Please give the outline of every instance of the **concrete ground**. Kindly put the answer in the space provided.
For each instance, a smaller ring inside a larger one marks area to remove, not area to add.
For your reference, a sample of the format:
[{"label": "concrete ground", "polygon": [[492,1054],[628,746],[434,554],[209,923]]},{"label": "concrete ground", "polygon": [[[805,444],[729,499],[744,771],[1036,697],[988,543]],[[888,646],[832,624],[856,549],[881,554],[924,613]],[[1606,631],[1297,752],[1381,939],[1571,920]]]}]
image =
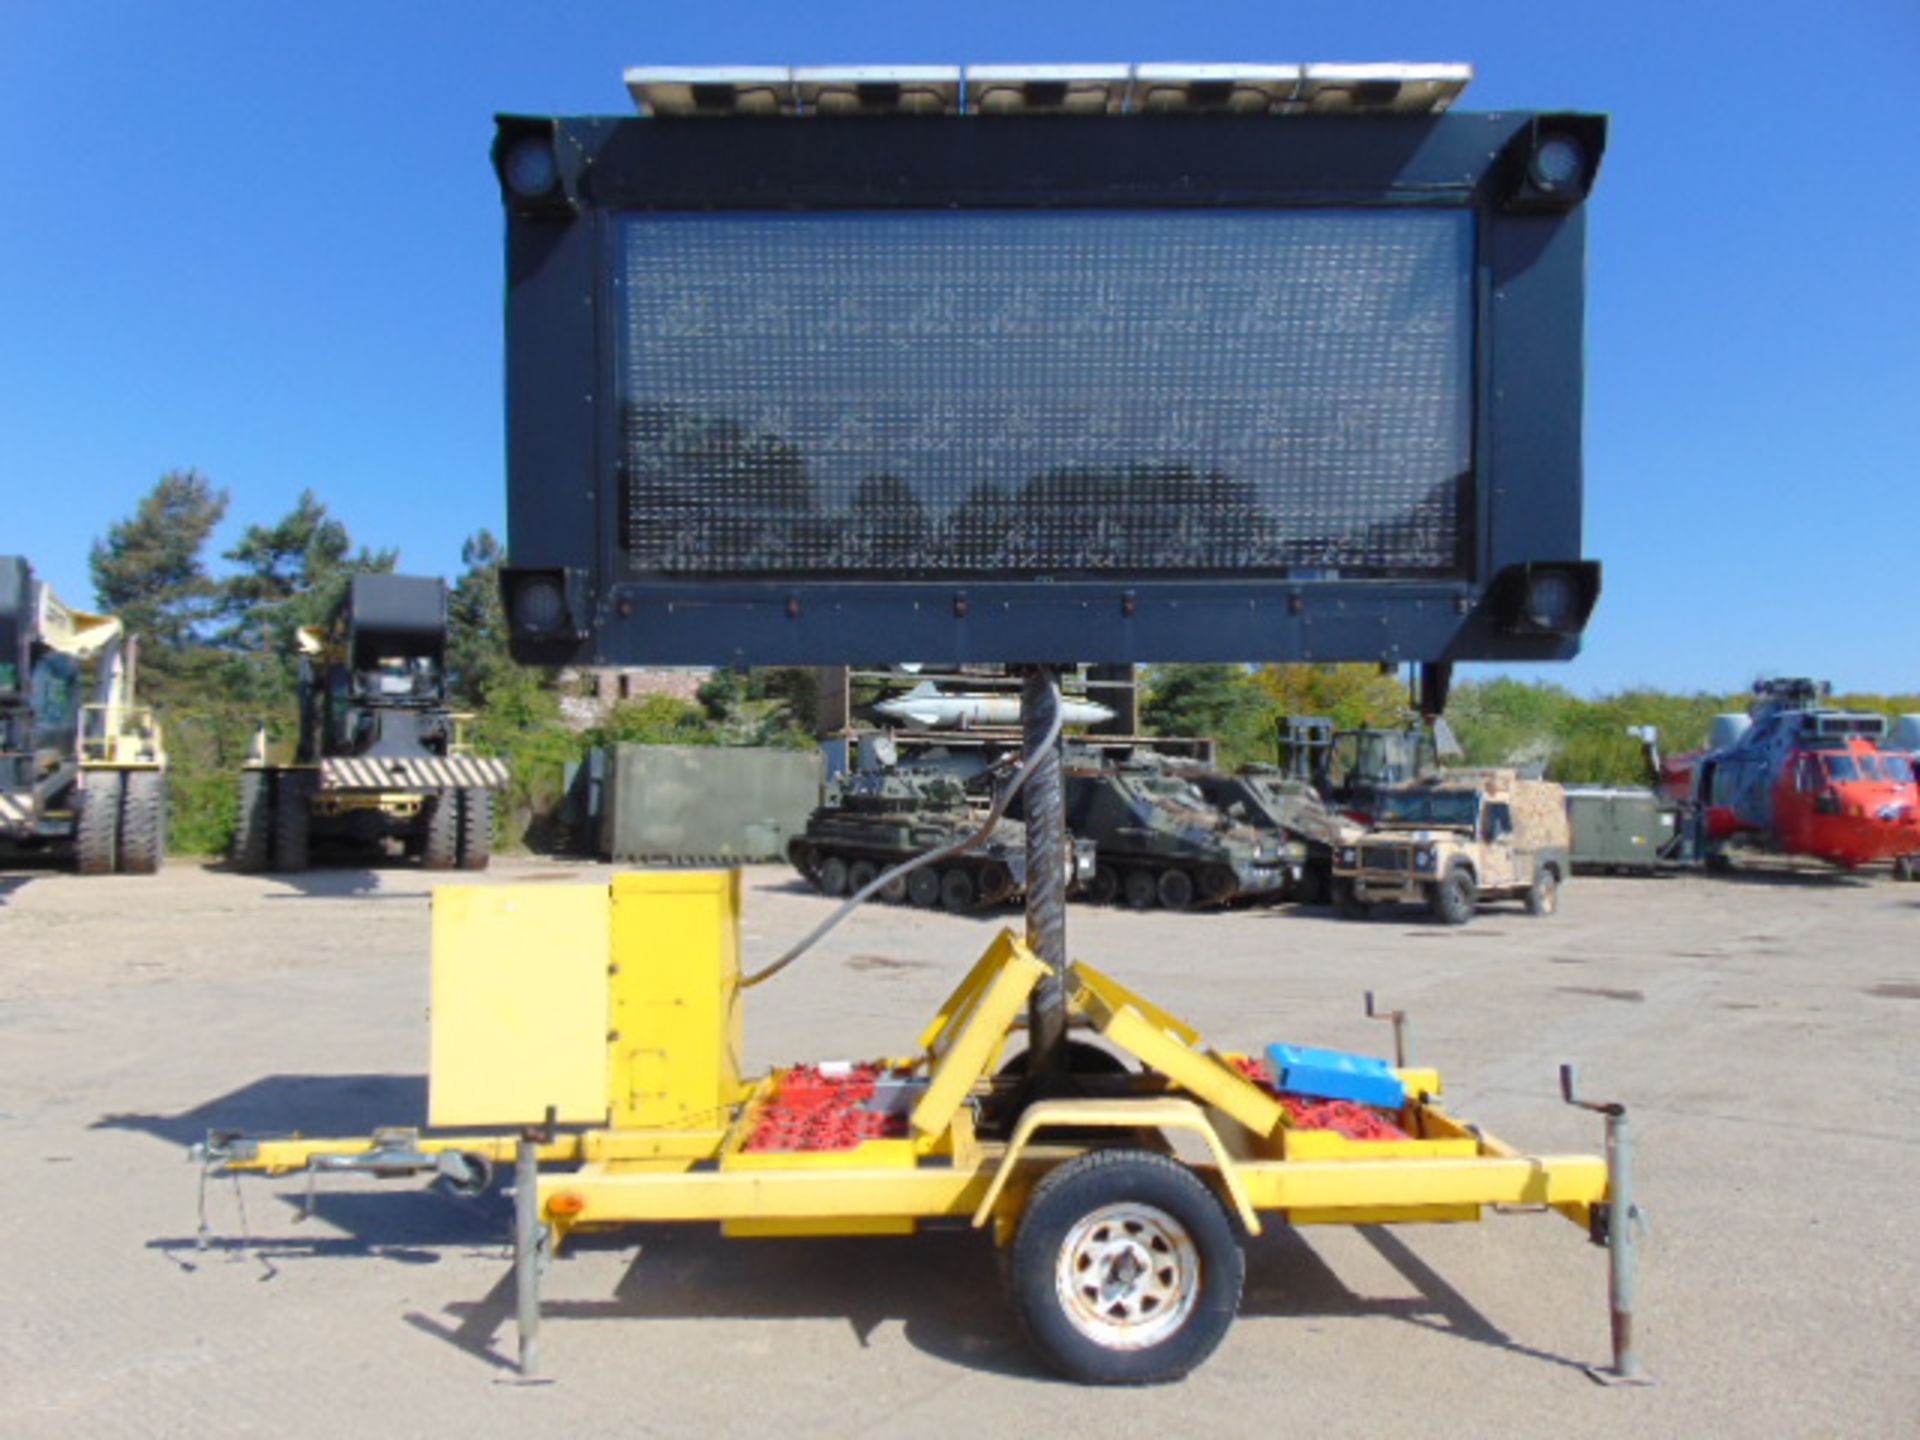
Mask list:
[{"label": "concrete ground", "polygon": [[[1266,1435],[1920,1435],[1920,1242],[1913,1222],[1920,1170],[1920,887],[1819,876],[1579,881],[1549,921],[1496,907],[1460,931],[1409,914],[1362,925],[1288,909],[1185,916],[1074,909],[1071,948],[1230,1044],[1285,1039],[1381,1051],[1389,1034],[1360,1013],[1364,989],[1413,1012],[1416,1059],[1442,1068],[1454,1109],[1525,1148],[1556,1153],[1597,1147],[1600,1122],[1558,1102],[1555,1066],[1575,1060],[1586,1091],[1633,1105],[1649,1236],[1640,1331],[1655,1389],[1602,1390],[1580,1368],[1607,1357],[1604,1255],[1557,1216],[1490,1216],[1480,1225],[1275,1230],[1253,1245],[1243,1315],[1211,1362],[1180,1385],[1141,1392],[1078,1390],[1038,1371],[1016,1334],[982,1237],[955,1231],[899,1239],[721,1241],[709,1227],[678,1227],[579,1249],[548,1277],[547,1385],[513,1384],[507,1205],[455,1202],[411,1183],[328,1179],[301,1220],[302,1181],[218,1183],[204,1197],[213,1246],[196,1249],[196,1174],[184,1151],[208,1126],[354,1134],[423,1117],[428,883],[418,871],[326,871],[280,880],[176,864],[154,879],[0,871],[0,1435],[50,1436],[500,1434],[834,1435],[1211,1433]],[[875,907],[751,999],[747,1046],[753,1065],[899,1051],[991,934],[993,922]],[[825,911],[781,869],[749,872],[748,962],[770,959]],[[606,869],[533,861],[498,865],[492,881],[600,882]]]}]

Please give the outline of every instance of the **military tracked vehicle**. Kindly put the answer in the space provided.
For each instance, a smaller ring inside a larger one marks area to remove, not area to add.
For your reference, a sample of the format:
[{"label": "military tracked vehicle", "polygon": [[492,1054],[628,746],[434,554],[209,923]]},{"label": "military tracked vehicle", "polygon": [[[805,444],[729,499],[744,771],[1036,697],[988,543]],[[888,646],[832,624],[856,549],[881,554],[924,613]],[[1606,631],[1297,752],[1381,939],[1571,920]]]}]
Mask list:
[{"label": "military tracked vehicle", "polygon": [[[835,897],[859,891],[892,866],[975,833],[987,814],[953,774],[943,770],[900,768],[844,774],[830,785],[824,803],[813,813],[803,834],[790,841],[788,857],[804,877],[824,894]],[[964,912],[1000,904],[1023,892],[1026,875],[1025,833],[1021,823],[1003,818],[983,845],[892,880],[878,895],[883,901]],[[1093,877],[1093,847],[1077,843],[1070,846],[1069,891]]]},{"label": "military tracked vehicle", "polygon": [[1098,851],[1093,879],[1085,894],[1096,903],[1123,901],[1136,910],[1158,906],[1178,910],[1254,897],[1277,898],[1299,870],[1289,862],[1285,841],[1217,811],[1190,779],[1152,762],[1136,762],[1112,768],[1070,767],[1065,776],[1067,826],[1076,838],[1092,842]]},{"label": "military tracked vehicle", "polygon": [[313,841],[373,850],[394,839],[426,869],[486,869],[490,857],[495,795],[508,781],[506,762],[473,754],[463,741],[461,720],[449,707],[446,667],[447,588],[439,578],[364,573],[353,577],[345,599],[327,626],[300,630],[299,733],[291,754],[275,754],[262,726],[242,774],[232,859],[239,870],[294,872],[307,868]]},{"label": "military tracked vehicle", "polygon": [[1330,810],[1312,785],[1271,765],[1249,764],[1230,774],[1214,771],[1195,772],[1190,778],[1208,802],[1225,815],[1279,839],[1289,871],[1287,898],[1318,902],[1330,894],[1332,855],[1342,836],[1343,822]]}]

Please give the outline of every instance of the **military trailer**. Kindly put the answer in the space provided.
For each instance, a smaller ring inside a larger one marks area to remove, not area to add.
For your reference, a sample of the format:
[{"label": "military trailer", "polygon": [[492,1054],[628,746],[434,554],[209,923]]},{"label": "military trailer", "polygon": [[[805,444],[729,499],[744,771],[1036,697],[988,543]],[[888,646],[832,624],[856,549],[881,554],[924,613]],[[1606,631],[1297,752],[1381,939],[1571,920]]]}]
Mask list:
[{"label": "military trailer", "polygon": [[[165,853],[168,826],[167,758],[160,727],[151,709],[134,703],[134,644],[118,618],[81,611],[66,605],[21,556],[0,556],[0,848],[17,852],[72,855],[80,874],[155,873]],[[92,669],[92,701],[85,700],[88,666]]]},{"label": "military trailer", "polygon": [[1648,873],[1682,862],[1684,831],[1677,821],[1680,806],[1670,798],[1651,788],[1586,786],[1566,789],[1571,866],[1575,872]]},{"label": "military trailer", "polygon": [[[902,767],[844,774],[830,784],[823,804],[810,816],[804,832],[790,843],[787,854],[797,870],[824,895],[836,897],[861,891],[884,872],[930,850],[957,843],[979,829],[985,817],[956,776],[942,770]],[[1018,822],[1002,820],[979,846],[894,878],[877,893],[881,901],[964,912],[1006,903],[1025,890],[1027,861],[1024,829]],[[1069,848],[1069,891],[1077,890],[1094,878],[1094,846],[1077,840]]]},{"label": "military trailer", "polygon": [[447,697],[447,586],[438,578],[363,573],[352,577],[345,599],[328,626],[300,630],[299,726],[292,753],[276,755],[262,726],[241,777],[232,859],[239,870],[297,872],[307,867],[313,842],[373,851],[394,839],[426,869],[486,869],[491,853],[495,795],[509,779],[505,762],[471,753]]},{"label": "military trailer", "polygon": [[1123,899],[1130,908],[1184,910],[1198,905],[1217,906],[1242,898],[1277,898],[1300,873],[1301,860],[1289,852],[1288,842],[1225,815],[1213,807],[1192,781],[1158,764],[1137,762],[1110,768],[1069,767],[1065,775],[1065,812],[1068,829],[1077,840],[1091,841],[1098,853],[1087,897],[1098,904]]},{"label": "military trailer", "polygon": [[1335,850],[1334,875],[1335,902],[1347,918],[1366,918],[1380,903],[1425,904],[1442,924],[1467,924],[1480,901],[1519,898],[1533,916],[1551,915],[1557,910],[1559,888],[1571,873],[1565,791],[1551,782],[1519,779],[1511,769],[1445,772],[1381,792],[1374,826]]}]

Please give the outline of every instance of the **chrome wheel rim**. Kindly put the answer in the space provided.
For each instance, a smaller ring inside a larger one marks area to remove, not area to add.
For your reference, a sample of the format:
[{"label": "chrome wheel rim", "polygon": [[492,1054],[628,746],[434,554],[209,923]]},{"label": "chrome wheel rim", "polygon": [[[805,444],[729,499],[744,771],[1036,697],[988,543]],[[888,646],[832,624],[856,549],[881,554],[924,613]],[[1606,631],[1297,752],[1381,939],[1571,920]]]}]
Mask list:
[{"label": "chrome wheel rim", "polygon": [[1079,1220],[1062,1240],[1056,1267],[1056,1288],[1061,1309],[1074,1330],[1101,1347],[1114,1350],[1138,1350],[1157,1345],[1177,1333],[1190,1317],[1200,1294],[1200,1257],[1187,1229],[1162,1209],[1130,1202],[1101,1207]]}]

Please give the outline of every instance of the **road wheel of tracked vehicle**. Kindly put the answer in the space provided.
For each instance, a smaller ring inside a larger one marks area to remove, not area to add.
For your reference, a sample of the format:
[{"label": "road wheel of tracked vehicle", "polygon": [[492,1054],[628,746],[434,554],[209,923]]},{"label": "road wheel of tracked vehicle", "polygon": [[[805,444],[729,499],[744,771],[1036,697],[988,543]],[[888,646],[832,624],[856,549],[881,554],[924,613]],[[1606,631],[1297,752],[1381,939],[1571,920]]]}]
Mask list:
[{"label": "road wheel of tracked vehicle", "polygon": [[1110,905],[1116,902],[1120,895],[1121,883],[1119,875],[1110,865],[1098,864],[1088,888],[1088,897],[1093,904]]},{"label": "road wheel of tracked vehicle", "polygon": [[896,875],[889,879],[878,892],[878,897],[885,903],[896,905],[906,903],[909,894],[910,876]]},{"label": "road wheel of tracked vehicle", "polygon": [[1334,905],[1340,915],[1348,920],[1365,920],[1370,918],[1374,908],[1373,904],[1358,895],[1351,880],[1336,877],[1332,882],[1332,892]]},{"label": "road wheel of tracked vehicle", "polygon": [[1467,924],[1473,917],[1477,901],[1477,887],[1472,873],[1464,865],[1455,864],[1430,892],[1430,907],[1435,918],[1442,924],[1456,926]]},{"label": "road wheel of tracked vehicle", "polygon": [[924,866],[908,875],[908,897],[913,906],[921,908],[932,908],[938,904],[941,896],[941,879],[938,871],[931,866]]},{"label": "road wheel of tracked vehicle", "polygon": [[421,839],[420,860],[422,868],[430,870],[448,870],[454,868],[458,861],[460,816],[457,790],[445,790],[426,796],[419,824]]},{"label": "road wheel of tracked vehicle", "polygon": [[272,813],[272,790],[269,776],[261,770],[245,770],[240,777],[236,821],[231,844],[231,861],[237,870],[247,873],[266,871],[270,856]]},{"label": "road wheel of tracked vehicle", "polygon": [[297,873],[309,868],[310,824],[308,776],[301,772],[287,772],[275,775],[271,853],[271,869],[281,873]]},{"label": "road wheel of tracked vehicle", "polygon": [[1195,885],[1192,877],[1184,870],[1170,869],[1160,873],[1156,887],[1159,902],[1166,910],[1183,911],[1191,907],[1195,897]]},{"label": "road wheel of tracked vehicle", "polygon": [[494,792],[486,788],[472,787],[460,791],[459,809],[458,864],[461,869],[472,871],[485,870],[489,866],[493,836],[494,810]]},{"label": "road wheel of tracked vehicle", "polygon": [[963,913],[973,910],[976,899],[976,885],[973,877],[966,869],[954,868],[943,873],[940,883],[940,895],[942,904],[947,910],[957,913]]},{"label": "road wheel of tracked vehicle", "polygon": [[1224,904],[1234,896],[1238,887],[1237,879],[1230,866],[1218,864],[1205,866],[1199,874],[1199,894],[1209,904]]},{"label": "road wheel of tracked vehicle", "polygon": [[982,906],[992,906],[1000,904],[1011,898],[1019,887],[1011,868],[1003,863],[996,861],[983,866],[980,877],[978,901]]},{"label": "road wheel of tracked vehicle", "polygon": [[167,791],[165,775],[157,771],[131,771],[124,777],[121,804],[118,867],[125,874],[154,874],[159,868],[165,851],[167,827]]},{"label": "road wheel of tracked vehicle", "polygon": [[856,893],[872,883],[878,874],[878,867],[871,861],[862,860],[851,863],[848,870],[848,893]]},{"label": "road wheel of tracked vehicle", "polygon": [[816,884],[823,894],[832,897],[843,896],[847,891],[849,876],[849,866],[842,857],[829,855],[821,861],[816,877]]},{"label": "road wheel of tracked vehicle", "polygon": [[1246,1263],[1231,1219],[1209,1187],[1177,1160],[1143,1149],[1106,1149],[1084,1154],[1053,1169],[1035,1187],[1021,1218],[1010,1256],[1009,1285],[1016,1310],[1034,1348],[1049,1365],[1077,1383],[1148,1384],[1177,1380],[1207,1358],[1226,1334],[1238,1311]]},{"label": "road wheel of tracked vehicle", "polygon": [[94,770],[86,774],[79,796],[76,841],[76,863],[79,873],[86,875],[110,874],[116,865],[123,776],[117,771]]},{"label": "road wheel of tracked vehicle", "polygon": [[1125,901],[1131,909],[1144,910],[1152,908],[1158,901],[1158,886],[1156,878],[1150,870],[1133,870],[1126,874],[1123,884]]},{"label": "road wheel of tracked vehicle", "polygon": [[1541,867],[1537,872],[1525,902],[1528,914],[1538,917],[1550,916],[1557,912],[1559,883],[1557,873],[1549,867]]}]

